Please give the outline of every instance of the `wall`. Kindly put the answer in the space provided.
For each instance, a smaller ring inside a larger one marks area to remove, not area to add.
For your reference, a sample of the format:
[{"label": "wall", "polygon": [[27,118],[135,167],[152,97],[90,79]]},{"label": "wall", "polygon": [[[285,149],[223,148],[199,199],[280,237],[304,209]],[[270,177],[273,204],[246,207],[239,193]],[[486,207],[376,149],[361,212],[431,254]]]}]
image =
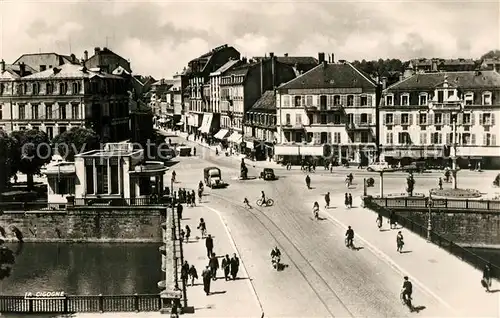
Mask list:
[{"label": "wall", "polygon": [[162,238],[161,225],[166,215],[166,209],[161,207],[110,207],[82,206],[73,208],[69,207],[67,211],[34,212],[5,212],[0,215],[0,225],[6,232],[8,240],[17,240],[11,229],[13,225],[23,233],[24,241],[30,241],[81,242],[161,242]]},{"label": "wall", "polygon": [[[500,247],[500,213],[496,212],[476,212],[469,210],[462,212],[432,212],[432,230],[458,244],[464,246],[479,246]],[[399,215],[402,215],[407,217],[419,224],[426,226],[428,221],[428,211],[420,210],[422,211],[400,212],[395,212]]]}]

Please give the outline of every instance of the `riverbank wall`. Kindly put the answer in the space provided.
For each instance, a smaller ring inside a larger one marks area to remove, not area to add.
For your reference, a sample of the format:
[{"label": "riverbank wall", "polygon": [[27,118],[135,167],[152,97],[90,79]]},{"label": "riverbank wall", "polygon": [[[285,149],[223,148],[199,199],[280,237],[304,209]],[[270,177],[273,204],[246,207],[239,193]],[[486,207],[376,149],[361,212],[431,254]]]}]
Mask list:
[{"label": "riverbank wall", "polygon": [[20,236],[24,242],[68,242],[72,243],[89,242],[127,242],[162,243],[162,234],[161,223],[166,221],[167,207],[159,206],[67,206],[66,210],[16,211],[5,211],[0,213],[0,238],[6,241],[19,241]]}]

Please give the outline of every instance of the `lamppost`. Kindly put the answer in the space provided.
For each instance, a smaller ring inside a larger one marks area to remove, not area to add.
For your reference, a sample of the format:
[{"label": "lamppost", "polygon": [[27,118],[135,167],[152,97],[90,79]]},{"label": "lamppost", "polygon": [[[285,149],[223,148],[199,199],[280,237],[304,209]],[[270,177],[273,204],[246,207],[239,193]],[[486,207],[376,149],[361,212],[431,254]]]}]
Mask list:
[{"label": "lamppost", "polygon": [[432,203],[431,190],[429,190],[429,195],[427,204],[428,206],[428,214],[427,233],[427,242],[431,242],[432,223],[431,217],[432,215]]},{"label": "lamppost", "polygon": [[455,112],[451,111],[452,123],[452,148],[453,150],[451,158],[452,160],[452,170],[451,170],[453,182],[453,189],[457,189],[457,173],[459,169],[457,167],[457,120],[458,114],[462,113],[463,111],[463,107],[464,107],[462,102],[457,103],[459,107]]}]

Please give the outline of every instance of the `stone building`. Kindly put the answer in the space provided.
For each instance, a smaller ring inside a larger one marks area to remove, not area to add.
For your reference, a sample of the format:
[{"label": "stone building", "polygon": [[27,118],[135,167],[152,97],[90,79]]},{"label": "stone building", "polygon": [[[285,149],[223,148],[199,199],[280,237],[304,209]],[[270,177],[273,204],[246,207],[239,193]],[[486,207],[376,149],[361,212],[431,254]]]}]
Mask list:
[{"label": "stone building", "polygon": [[278,62],[273,53],[269,53],[269,58],[256,62],[252,62],[238,66],[226,72],[221,78],[221,128],[228,129],[231,134],[228,138],[229,143],[235,151],[247,152],[246,145],[243,141],[243,129],[244,115],[267,90],[272,90],[279,85],[295,78],[296,74],[292,66]]},{"label": "stone building", "polygon": [[84,56],[83,60],[84,64],[88,69],[95,68],[100,68],[103,72],[110,73],[119,67],[121,67],[127,71],[130,75],[132,72],[130,62],[126,59],[117,54],[109,49],[105,47],[101,49],[100,47],[94,47],[94,55],[89,58],[87,50],[84,52]]},{"label": "stone building", "polygon": [[81,64],[74,54],[68,55],[63,55],[55,53],[28,53],[20,56],[13,64],[17,65],[24,64],[34,70],[34,72],[42,72],[49,69],[66,64]]},{"label": "stone building", "polygon": [[97,69],[90,70],[83,66],[68,63],[40,72],[27,75],[27,64],[19,64],[20,71],[18,73],[1,62],[0,69],[1,74],[0,85],[0,128],[9,131],[28,129],[38,129],[46,132],[50,138],[71,128],[84,125],[93,128],[101,137],[103,141],[126,140],[129,132],[129,118],[127,85],[122,77],[105,73]]},{"label": "stone building", "polygon": [[381,123],[379,132],[382,148],[381,159],[392,163],[422,160],[439,164],[447,164],[451,146],[457,145],[458,164],[466,168],[470,162],[474,167],[480,162],[483,167],[500,167],[500,149],[497,138],[500,127],[496,121],[500,115],[500,74],[493,71],[469,71],[467,72],[441,72],[417,74],[385,89],[380,104],[379,114]]},{"label": "stone building", "polygon": [[369,76],[357,69],[349,63],[344,61],[337,63],[326,61],[324,53],[319,53],[319,65],[278,88],[276,97],[277,115],[277,131],[278,143],[274,148],[275,155],[283,159],[296,162],[305,157],[313,156],[339,163],[354,162],[361,164],[366,164],[376,159],[377,132],[377,99],[379,92],[378,85],[371,80]]}]

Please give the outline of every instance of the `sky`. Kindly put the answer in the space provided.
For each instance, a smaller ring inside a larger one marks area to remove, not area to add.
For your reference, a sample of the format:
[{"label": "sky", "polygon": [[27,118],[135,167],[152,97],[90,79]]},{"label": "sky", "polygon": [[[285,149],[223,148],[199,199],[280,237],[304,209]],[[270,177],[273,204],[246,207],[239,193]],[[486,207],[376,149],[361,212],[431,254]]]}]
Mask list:
[{"label": "sky", "polygon": [[217,46],[228,44],[239,50],[244,57],[260,56],[273,51],[276,55],[317,56],[319,52],[333,53],[336,60],[395,58],[404,60],[423,57],[462,58],[477,58],[492,49],[500,49],[500,1],[445,1],[369,1],[238,1],[128,1],[74,1],[60,0],[48,1],[0,0],[0,58],[11,64],[23,53],[54,52],[68,55],[72,53],[82,59],[84,50],[88,50],[91,57],[95,46],[107,47],[130,61],[133,73],[161,78],[170,78],[185,67],[189,61]]}]

